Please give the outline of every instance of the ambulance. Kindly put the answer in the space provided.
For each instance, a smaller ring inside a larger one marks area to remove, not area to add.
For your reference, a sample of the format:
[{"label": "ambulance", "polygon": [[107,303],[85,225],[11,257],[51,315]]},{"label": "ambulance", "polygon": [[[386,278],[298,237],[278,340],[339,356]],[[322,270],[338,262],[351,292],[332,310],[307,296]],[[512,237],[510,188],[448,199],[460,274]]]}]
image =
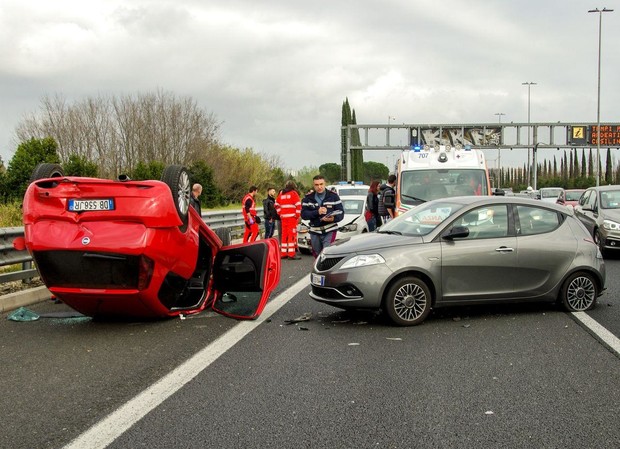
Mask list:
[{"label": "ambulance", "polygon": [[424,202],[436,199],[450,197],[476,195],[491,195],[492,191],[484,154],[482,150],[460,145],[426,145],[422,146],[412,146],[411,150],[403,151],[397,163],[396,209],[398,215]]}]

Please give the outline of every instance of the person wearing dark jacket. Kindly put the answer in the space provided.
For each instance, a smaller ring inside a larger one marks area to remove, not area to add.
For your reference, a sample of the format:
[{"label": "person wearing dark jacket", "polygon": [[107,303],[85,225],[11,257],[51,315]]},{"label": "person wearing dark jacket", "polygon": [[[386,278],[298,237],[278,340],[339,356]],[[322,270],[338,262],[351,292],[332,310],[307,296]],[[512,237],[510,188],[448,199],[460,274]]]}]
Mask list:
[{"label": "person wearing dark jacket", "polygon": [[202,191],[202,187],[199,183],[195,183],[192,187],[192,191],[190,195],[190,204],[197,212],[201,217],[201,205],[199,197],[201,195]]},{"label": "person wearing dark jacket", "polygon": [[324,248],[330,246],[336,238],[338,228],[338,224],[344,217],[344,211],[342,203],[337,193],[326,190],[325,180],[322,175],[318,175],[313,178],[313,191],[310,192],[303,198],[302,203],[301,218],[310,222],[310,235],[313,255],[316,258]]},{"label": "person wearing dark jacket", "polygon": [[277,220],[279,219],[275,206],[275,188],[270,187],[267,192],[267,197],[263,201],[263,215],[265,222],[265,233],[264,238],[269,238],[273,237]]},{"label": "person wearing dark jacket", "polygon": [[395,217],[395,187],[396,176],[392,174],[388,176],[387,184],[381,185],[380,190],[378,211],[384,223],[390,220]]}]

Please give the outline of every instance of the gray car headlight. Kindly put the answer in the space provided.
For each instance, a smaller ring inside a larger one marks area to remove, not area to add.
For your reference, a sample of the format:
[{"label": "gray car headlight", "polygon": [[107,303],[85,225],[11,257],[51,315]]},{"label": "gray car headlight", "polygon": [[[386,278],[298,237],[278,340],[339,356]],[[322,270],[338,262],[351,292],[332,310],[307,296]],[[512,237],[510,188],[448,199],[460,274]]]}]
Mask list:
[{"label": "gray car headlight", "polygon": [[620,230],[620,224],[616,222],[606,219],[603,222],[603,228],[607,230],[612,230],[616,231]]},{"label": "gray car headlight", "polygon": [[341,269],[359,267],[380,264],[385,263],[385,259],[381,255],[377,254],[371,254],[367,255],[358,255],[348,260],[342,265]]}]

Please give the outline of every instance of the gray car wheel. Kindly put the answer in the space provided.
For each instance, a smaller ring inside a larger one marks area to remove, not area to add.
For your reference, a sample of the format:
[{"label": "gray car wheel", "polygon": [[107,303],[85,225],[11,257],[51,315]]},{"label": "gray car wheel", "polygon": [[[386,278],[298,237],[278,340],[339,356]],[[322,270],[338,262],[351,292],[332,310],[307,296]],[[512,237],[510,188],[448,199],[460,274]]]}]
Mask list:
[{"label": "gray car wheel", "polygon": [[597,229],[594,234],[594,240],[600,251],[603,256],[605,256],[606,252],[605,244],[605,240],[601,233],[599,229]]},{"label": "gray car wheel", "polygon": [[431,298],[430,291],[426,283],[417,277],[409,276],[398,280],[391,285],[386,295],[384,304],[386,312],[393,323],[402,326],[410,326],[419,324],[429,315],[431,308]]},{"label": "gray car wheel", "polygon": [[230,245],[232,241],[231,232],[229,228],[225,227],[220,227],[222,228],[217,228],[213,229],[214,233],[219,237],[222,242],[223,247],[224,246],[228,246]]},{"label": "gray car wheel", "polygon": [[582,272],[572,274],[565,282],[561,291],[561,297],[564,307],[569,311],[585,311],[594,308],[598,294],[596,282],[590,274]]},{"label": "gray car wheel", "polygon": [[177,213],[182,222],[180,228],[183,233],[186,230],[188,221],[188,213],[191,190],[191,186],[189,174],[186,168],[180,165],[172,165],[166,167],[162,175],[161,181],[167,184],[171,191]]},{"label": "gray car wheel", "polygon": [[64,172],[62,166],[58,164],[50,163],[39,163],[34,169],[31,175],[30,182],[32,182],[41,179],[60,177],[64,177]]}]

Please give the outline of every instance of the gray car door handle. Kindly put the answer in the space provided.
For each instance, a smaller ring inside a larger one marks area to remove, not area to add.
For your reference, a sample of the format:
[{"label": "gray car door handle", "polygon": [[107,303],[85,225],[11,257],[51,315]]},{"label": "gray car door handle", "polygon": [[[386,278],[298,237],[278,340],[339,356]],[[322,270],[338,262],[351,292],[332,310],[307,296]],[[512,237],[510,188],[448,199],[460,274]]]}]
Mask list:
[{"label": "gray car door handle", "polygon": [[510,252],[514,252],[514,250],[513,248],[505,247],[501,247],[494,250],[497,252],[504,253]]}]

